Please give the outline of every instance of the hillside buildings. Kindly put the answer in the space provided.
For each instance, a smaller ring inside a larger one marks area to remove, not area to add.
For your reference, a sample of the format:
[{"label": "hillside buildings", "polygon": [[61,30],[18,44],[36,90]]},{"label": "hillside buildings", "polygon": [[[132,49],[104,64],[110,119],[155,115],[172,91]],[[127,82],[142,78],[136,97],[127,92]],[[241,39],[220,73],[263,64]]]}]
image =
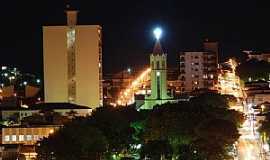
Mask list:
[{"label": "hillside buildings", "polygon": [[257,59],[259,61],[263,61],[270,62],[270,52],[261,52],[247,51],[242,51],[247,54],[248,58],[248,60],[253,59]]}]

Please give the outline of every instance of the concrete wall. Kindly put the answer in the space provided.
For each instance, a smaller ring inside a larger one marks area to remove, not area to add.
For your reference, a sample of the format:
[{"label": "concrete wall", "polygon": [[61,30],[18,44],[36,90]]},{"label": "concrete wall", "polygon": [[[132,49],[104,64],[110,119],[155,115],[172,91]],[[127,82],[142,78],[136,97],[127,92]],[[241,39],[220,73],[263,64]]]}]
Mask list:
[{"label": "concrete wall", "polygon": [[99,65],[99,39],[98,26],[76,26],[76,41],[75,39],[76,55],[76,104],[90,107],[95,108],[100,106],[100,88]]},{"label": "concrete wall", "polygon": [[65,26],[48,26],[44,27],[43,28],[43,44],[44,78],[44,84],[45,98],[45,102],[68,102],[68,95],[67,72],[67,38],[66,33],[67,27]]},{"label": "concrete wall", "polygon": [[103,97],[102,94],[102,74],[101,70],[102,64],[101,59],[101,30],[100,26],[94,25],[79,25],[75,27],[75,51],[75,74],[74,78],[76,85],[74,86],[75,90],[75,98],[71,100],[69,98],[68,85],[69,87],[68,78],[68,59],[67,36],[68,26],[53,26],[43,27],[43,44],[44,66],[44,82],[45,98],[45,102],[69,102],[93,108],[99,107],[102,102]]}]

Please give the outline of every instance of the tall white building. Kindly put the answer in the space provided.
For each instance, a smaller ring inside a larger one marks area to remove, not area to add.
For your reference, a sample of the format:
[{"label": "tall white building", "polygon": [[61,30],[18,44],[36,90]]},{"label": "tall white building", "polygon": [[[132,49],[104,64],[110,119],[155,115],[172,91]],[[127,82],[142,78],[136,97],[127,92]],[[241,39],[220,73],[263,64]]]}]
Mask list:
[{"label": "tall white building", "polygon": [[204,50],[202,51],[190,52],[184,52],[180,53],[180,76],[179,76],[181,83],[181,91],[184,92],[191,92],[195,90],[205,89],[216,90],[217,78],[218,56],[218,44],[215,42],[205,42],[204,45]]},{"label": "tall white building", "polygon": [[45,102],[68,102],[88,106],[94,108],[101,106],[103,102],[102,83],[102,58],[101,35],[101,27],[98,25],[77,25],[77,11],[67,11],[67,26],[43,26],[43,47],[44,69],[44,80]]}]

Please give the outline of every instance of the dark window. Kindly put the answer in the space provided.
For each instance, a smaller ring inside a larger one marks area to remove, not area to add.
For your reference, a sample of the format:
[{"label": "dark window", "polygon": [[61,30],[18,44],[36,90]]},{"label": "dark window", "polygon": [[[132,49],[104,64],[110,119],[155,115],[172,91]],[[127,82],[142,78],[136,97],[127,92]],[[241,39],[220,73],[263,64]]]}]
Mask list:
[{"label": "dark window", "polygon": [[183,75],[181,78],[182,81],[185,81],[185,77]]},{"label": "dark window", "polygon": [[157,76],[157,99],[160,99],[161,98],[161,94],[160,83],[160,76]]},{"label": "dark window", "polygon": [[162,69],[165,69],[165,61],[162,61]]}]

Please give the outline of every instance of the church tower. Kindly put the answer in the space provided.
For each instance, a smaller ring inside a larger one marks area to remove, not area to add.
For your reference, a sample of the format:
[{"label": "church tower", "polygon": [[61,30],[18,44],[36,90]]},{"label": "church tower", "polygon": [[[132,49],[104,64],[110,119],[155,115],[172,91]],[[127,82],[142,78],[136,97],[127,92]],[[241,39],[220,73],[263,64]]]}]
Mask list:
[{"label": "church tower", "polygon": [[167,55],[163,51],[160,43],[161,29],[158,28],[154,30],[154,33],[156,38],[156,42],[152,53],[150,56],[151,77],[151,95],[145,97],[145,102],[142,108],[143,109],[152,109],[154,105],[166,103],[173,98],[167,95]]}]

